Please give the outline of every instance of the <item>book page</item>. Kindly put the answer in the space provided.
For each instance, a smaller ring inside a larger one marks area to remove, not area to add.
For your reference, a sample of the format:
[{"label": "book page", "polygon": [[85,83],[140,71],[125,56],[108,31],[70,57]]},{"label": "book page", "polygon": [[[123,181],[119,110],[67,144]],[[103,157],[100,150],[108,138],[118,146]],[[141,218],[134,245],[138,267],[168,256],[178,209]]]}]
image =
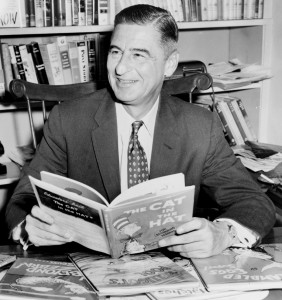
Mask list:
[{"label": "book page", "polygon": [[128,189],[118,196],[111,202],[110,206],[115,206],[129,199],[147,195],[149,196],[149,194],[156,195],[165,191],[172,190],[180,189],[185,187],[185,181],[183,173],[179,173],[156,178],[145,181]]},{"label": "book page", "polygon": [[88,199],[69,191],[64,190],[53,185],[36,179],[30,176],[29,177],[35,194],[40,207],[47,213],[54,218],[56,225],[70,233],[73,237],[73,241],[93,250],[100,251],[109,254],[110,252],[108,242],[104,228],[102,213],[106,206]]},{"label": "book page", "polygon": [[46,182],[64,190],[76,193],[81,196],[99,203],[103,204],[107,206],[109,205],[108,201],[98,192],[94,189],[78,181],[72,179],[48,172],[44,171],[40,172],[42,182],[43,181]]}]

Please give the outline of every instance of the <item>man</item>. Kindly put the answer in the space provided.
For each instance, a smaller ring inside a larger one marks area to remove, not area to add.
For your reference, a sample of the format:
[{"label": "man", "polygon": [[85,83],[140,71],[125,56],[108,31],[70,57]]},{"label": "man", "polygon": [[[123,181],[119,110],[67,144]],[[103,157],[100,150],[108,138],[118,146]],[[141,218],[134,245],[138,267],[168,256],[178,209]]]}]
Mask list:
[{"label": "man", "polygon": [[[190,221],[177,228],[176,235],[162,240],[159,244],[186,257],[205,257],[219,253],[227,247],[238,243],[250,247],[259,242],[263,236],[267,234],[275,222],[275,211],[272,203],[249,176],[246,170],[235,156],[224,138],[221,125],[217,116],[211,112],[168,95],[162,89],[164,77],[173,75],[178,63],[177,43],[178,37],[177,24],[167,11],[148,5],[137,5],[125,9],[116,16],[107,63],[108,77],[111,88],[100,90],[86,99],[60,104],[54,108],[44,129],[44,136],[33,160],[24,171],[24,175],[8,205],[6,213],[6,219],[14,240],[21,240],[25,229],[28,234],[30,242],[37,246],[62,244],[72,240],[72,233],[62,231],[53,219],[37,206],[27,175],[39,178],[39,172],[45,170],[75,179],[93,187],[110,200],[135,183],[131,173],[132,153],[127,144],[141,146],[139,153],[145,163],[140,179],[154,178],[180,172],[184,173],[186,185],[196,185],[195,202],[196,207],[200,191],[206,193],[219,206],[221,214],[215,222],[195,217]],[[135,131],[131,134],[131,126],[133,122]]]}]

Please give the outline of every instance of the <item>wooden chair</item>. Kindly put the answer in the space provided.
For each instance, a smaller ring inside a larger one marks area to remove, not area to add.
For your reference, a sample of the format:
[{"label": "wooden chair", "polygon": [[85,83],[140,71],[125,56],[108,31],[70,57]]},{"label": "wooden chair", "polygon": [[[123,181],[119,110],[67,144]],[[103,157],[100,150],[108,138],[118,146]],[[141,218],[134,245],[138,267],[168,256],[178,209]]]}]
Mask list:
[{"label": "wooden chair", "polygon": [[[37,141],[32,113],[32,102],[41,102],[42,104],[43,121],[45,122],[47,118],[45,102],[53,103],[82,98],[92,93],[96,90],[96,86],[93,82],[65,85],[48,85],[32,83],[18,79],[13,79],[10,84],[10,92],[14,99],[26,101],[29,118],[30,127],[33,147],[36,149]],[[181,77],[173,78],[165,80],[164,84],[164,88],[170,95],[187,94],[187,101],[191,101],[191,94],[197,90],[207,90],[212,84],[212,79],[210,75],[206,73],[197,72],[193,72],[188,75]]]}]

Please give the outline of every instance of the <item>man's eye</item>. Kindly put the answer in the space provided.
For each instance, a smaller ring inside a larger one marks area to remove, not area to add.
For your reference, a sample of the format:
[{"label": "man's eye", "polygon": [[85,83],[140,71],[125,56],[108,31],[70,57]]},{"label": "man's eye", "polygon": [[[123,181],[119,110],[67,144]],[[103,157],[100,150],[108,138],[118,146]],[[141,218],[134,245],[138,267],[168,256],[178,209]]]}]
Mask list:
[{"label": "man's eye", "polygon": [[133,56],[134,59],[140,61],[146,60],[148,58],[142,53],[134,53]]},{"label": "man's eye", "polygon": [[121,55],[121,51],[115,49],[111,49],[109,52],[110,55],[114,57],[120,56]]}]

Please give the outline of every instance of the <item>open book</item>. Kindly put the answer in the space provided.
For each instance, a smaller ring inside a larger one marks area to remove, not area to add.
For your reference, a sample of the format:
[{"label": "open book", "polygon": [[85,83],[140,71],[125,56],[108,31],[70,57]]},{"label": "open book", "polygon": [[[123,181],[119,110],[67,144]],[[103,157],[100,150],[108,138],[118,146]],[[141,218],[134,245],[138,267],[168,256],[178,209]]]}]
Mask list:
[{"label": "open book", "polygon": [[282,289],[282,244],[263,244],[254,249],[240,248],[228,248],[220,254],[206,258],[192,259],[192,261],[197,271],[208,291],[224,291],[228,290],[239,291],[246,291],[268,289]]},{"label": "open book", "polygon": [[191,219],[193,212],[194,194],[195,186],[185,187],[184,175],[180,173],[150,180],[137,185],[129,189],[117,197],[110,203],[100,194],[90,187],[77,181],[65,177],[42,171],[40,180],[29,177],[40,207],[54,218],[57,225],[73,234],[73,240],[78,243],[93,250],[109,254],[113,257],[119,257],[126,254],[138,253],[158,248],[158,241],[168,236],[174,235],[177,227]]}]

